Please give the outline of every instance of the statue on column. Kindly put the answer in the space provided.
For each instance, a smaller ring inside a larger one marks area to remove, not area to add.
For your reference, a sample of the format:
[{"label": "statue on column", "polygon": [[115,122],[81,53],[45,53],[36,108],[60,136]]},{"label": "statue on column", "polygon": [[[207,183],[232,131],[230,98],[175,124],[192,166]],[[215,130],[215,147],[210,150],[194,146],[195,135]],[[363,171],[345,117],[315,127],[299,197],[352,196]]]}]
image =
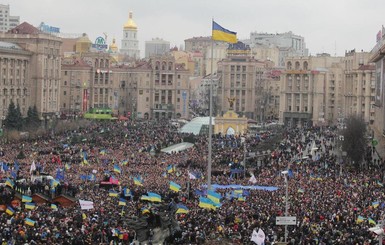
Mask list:
[{"label": "statue on column", "polygon": [[233,110],[234,108],[234,102],[236,98],[235,97],[231,98],[228,97],[228,99],[230,110]]}]

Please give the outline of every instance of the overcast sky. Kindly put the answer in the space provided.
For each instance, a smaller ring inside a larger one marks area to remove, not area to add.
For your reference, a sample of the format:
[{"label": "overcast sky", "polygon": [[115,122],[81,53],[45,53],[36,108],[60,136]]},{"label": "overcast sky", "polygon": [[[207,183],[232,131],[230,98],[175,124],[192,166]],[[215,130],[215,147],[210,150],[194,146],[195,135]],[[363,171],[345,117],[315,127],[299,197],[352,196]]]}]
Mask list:
[{"label": "overcast sky", "polygon": [[108,43],[115,37],[120,48],[123,34],[123,25],[127,21],[129,11],[133,12],[133,18],[137,25],[141,52],[144,56],[144,42],[156,37],[169,41],[171,45],[179,47],[184,44],[185,39],[196,36],[211,36],[211,22],[212,18],[221,25],[226,28],[237,32],[238,39],[244,39],[249,38],[251,32],[281,33],[290,31],[305,38],[306,44],[311,54],[326,52],[331,54],[344,55],[345,50],[352,49],[370,51],[375,44],[377,33],[385,22],[384,14],[385,6],[385,0],[236,0],[196,0],[190,1],[180,0],[67,0],[4,0],[1,4],[9,4],[11,8],[11,15],[20,16],[21,22],[25,21],[37,27],[42,22],[52,26],[59,27],[62,33],[87,33],[93,42],[97,36],[103,36],[104,32],[108,34]]}]

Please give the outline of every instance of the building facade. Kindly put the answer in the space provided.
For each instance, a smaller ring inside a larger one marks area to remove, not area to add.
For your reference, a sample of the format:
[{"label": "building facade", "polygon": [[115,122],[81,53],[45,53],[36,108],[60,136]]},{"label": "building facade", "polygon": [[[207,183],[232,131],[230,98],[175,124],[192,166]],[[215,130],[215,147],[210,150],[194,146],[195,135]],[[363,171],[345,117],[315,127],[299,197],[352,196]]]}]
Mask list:
[{"label": "building facade", "polygon": [[38,112],[42,118],[50,118],[58,116],[59,109],[60,93],[61,55],[60,57],[61,47],[61,39],[51,35],[43,34],[37,29],[28,23],[24,22],[11,30],[7,33],[0,33],[0,41],[2,41],[16,44],[25,50],[31,53],[30,66],[29,75],[30,80],[28,82],[30,85],[30,105],[36,105]]},{"label": "building facade", "polygon": [[281,122],[289,126],[332,125],[336,125],[351,115],[358,115],[367,123],[373,123],[374,117],[373,99],[374,95],[373,83],[374,75],[374,70],[371,65],[367,65],[369,54],[364,52],[357,53],[354,51],[346,53],[345,57],[332,57],[327,54],[321,54],[315,57],[291,57],[286,59],[286,67],[282,74],[282,78],[279,117]]},{"label": "building facade", "polygon": [[164,40],[159,38],[155,38],[150,41],[146,41],[145,44],[145,58],[150,58],[148,57],[162,55],[170,51],[170,42]]},{"label": "building facade", "polygon": [[[278,58],[278,62],[274,64],[278,67],[285,67],[285,57],[293,57],[308,56],[308,50],[303,36],[296,35],[290,31],[291,32],[280,33],[274,34],[266,33],[250,32],[250,40],[247,41],[252,48],[256,47],[259,49],[266,49],[268,50],[275,46],[279,49]],[[271,56],[272,60],[276,58],[276,54],[272,53]]]},{"label": "building facade", "polygon": [[13,43],[4,42],[0,41],[0,113],[0,120],[1,126],[7,114],[10,102],[13,101],[15,105],[19,105],[22,115],[26,116],[27,111],[31,104],[31,88],[32,84],[30,83],[32,70],[36,69],[35,64],[31,63],[32,57],[32,53]]},{"label": "building facade", "polygon": [[266,86],[266,80],[265,71],[271,68],[272,64],[271,62],[259,61],[253,58],[250,54],[250,47],[239,42],[237,45],[231,46],[227,49],[229,56],[218,63],[218,75],[219,79],[217,89],[217,97],[218,109],[217,114],[222,115],[230,109],[228,101],[230,99],[234,99],[234,105],[233,110],[241,116],[245,116],[250,119],[256,119],[263,120],[264,102],[264,89]]},{"label": "building facade", "polygon": [[10,13],[10,5],[8,5],[0,4],[0,32],[7,32],[7,31],[12,29],[19,25],[20,21],[20,17],[18,16],[11,16]]},{"label": "building facade", "polygon": [[122,43],[120,51],[121,53],[126,55],[130,58],[134,59],[138,59],[140,58],[140,54],[138,36],[138,28],[132,17],[133,17],[132,12],[130,12],[128,21],[124,24],[123,29],[123,34]]}]

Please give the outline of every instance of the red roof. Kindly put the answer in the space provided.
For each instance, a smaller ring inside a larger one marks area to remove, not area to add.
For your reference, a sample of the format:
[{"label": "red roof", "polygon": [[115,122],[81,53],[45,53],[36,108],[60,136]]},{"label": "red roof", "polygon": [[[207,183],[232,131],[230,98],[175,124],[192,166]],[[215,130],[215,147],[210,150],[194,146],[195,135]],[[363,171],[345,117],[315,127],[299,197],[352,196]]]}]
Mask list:
[{"label": "red roof", "polygon": [[41,33],[37,28],[26,22],[24,22],[14,28],[10,30],[9,29],[9,33],[20,34],[37,34]]}]

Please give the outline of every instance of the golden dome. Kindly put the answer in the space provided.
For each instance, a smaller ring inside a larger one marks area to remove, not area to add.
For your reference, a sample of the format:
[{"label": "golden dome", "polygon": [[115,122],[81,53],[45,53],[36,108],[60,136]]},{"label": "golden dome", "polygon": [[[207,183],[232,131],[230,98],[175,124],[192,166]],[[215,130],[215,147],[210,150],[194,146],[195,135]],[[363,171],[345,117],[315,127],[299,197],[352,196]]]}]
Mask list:
[{"label": "golden dome", "polygon": [[92,43],[88,37],[86,33],[83,33],[82,37],[81,37],[77,39],[76,43]]},{"label": "golden dome", "polygon": [[117,52],[118,50],[118,46],[116,45],[116,41],[114,37],[113,40],[111,44],[109,46],[109,50],[111,50],[113,52]]},{"label": "golden dome", "polygon": [[137,28],[137,26],[135,22],[133,21],[132,16],[132,12],[129,12],[129,17],[128,21],[124,24],[124,29],[132,29],[136,30]]}]

